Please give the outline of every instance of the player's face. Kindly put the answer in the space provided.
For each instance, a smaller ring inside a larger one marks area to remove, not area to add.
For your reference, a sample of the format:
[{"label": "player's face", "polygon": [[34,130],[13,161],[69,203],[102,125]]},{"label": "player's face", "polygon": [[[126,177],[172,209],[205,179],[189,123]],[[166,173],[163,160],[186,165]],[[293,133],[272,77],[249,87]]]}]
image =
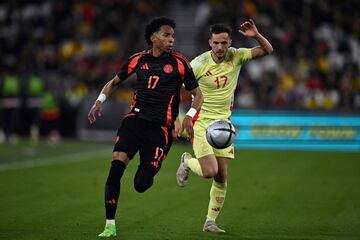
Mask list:
[{"label": "player's face", "polygon": [[214,55],[215,55],[218,60],[223,60],[225,57],[229,47],[231,46],[231,40],[228,33],[221,33],[217,34],[212,34],[210,39],[209,40],[209,44],[212,50],[213,54]]},{"label": "player's face", "polygon": [[161,26],[159,31],[153,34],[152,38],[153,44],[154,47],[158,48],[162,51],[165,52],[169,52],[172,50],[174,43],[175,39],[175,35],[174,30],[171,26],[165,25],[163,26]]}]

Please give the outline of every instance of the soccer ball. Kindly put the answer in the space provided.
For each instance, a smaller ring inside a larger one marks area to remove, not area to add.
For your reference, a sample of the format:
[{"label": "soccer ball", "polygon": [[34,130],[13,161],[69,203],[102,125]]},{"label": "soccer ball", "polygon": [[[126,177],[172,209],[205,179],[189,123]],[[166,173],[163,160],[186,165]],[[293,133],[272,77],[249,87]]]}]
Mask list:
[{"label": "soccer ball", "polygon": [[235,136],[236,132],[235,131],[235,127],[229,122],[222,120],[216,120],[209,125],[206,131],[206,138],[209,144],[213,147],[217,149],[223,149],[228,147],[233,143]]}]

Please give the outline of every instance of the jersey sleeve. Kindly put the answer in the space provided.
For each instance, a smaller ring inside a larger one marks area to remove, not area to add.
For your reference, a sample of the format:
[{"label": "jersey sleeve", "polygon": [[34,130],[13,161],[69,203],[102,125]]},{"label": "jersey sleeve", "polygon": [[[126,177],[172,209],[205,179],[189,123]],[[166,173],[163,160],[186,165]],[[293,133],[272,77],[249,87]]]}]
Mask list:
[{"label": "jersey sleeve", "polygon": [[201,74],[200,73],[200,67],[201,65],[199,61],[198,62],[198,58],[194,58],[196,59],[193,59],[190,63],[191,66],[196,79],[199,79]]},{"label": "jersey sleeve", "polygon": [[190,91],[198,87],[198,83],[195,76],[192,68],[189,62],[186,61],[186,63],[184,63],[185,72],[184,77],[184,85],[186,90]]},{"label": "jersey sleeve", "polygon": [[238,48],[240,49],[235,49],[234,53],[235,55],[235,65],[241,65],[252,59],[251,50],[251,48]]},{"label": "jersey sleeve", "polygon": [[124,80],[135,72],[136,67],[141,56],[142,55],[134,55],[130,57],[121,68],[117,75],[121,80]]}]

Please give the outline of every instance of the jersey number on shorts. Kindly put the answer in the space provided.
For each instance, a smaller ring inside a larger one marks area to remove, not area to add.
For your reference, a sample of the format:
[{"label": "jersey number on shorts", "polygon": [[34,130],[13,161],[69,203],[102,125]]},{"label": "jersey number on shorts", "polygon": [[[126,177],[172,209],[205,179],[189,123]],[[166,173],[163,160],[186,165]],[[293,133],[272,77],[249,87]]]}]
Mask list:
[{"label": "jersey number on shorts", "polygon": [[162,158],[164,157],[164,150],[162,148],[158,147],[157,146],[154,158],[155,159],[159,161],[163,159]]},{"label": "jersey number on shorts", "polygon": [[222,75],[224,76],[215,77],[217,78],[213,81],[216,83],[217,87],[218,88],[222,87],[223,88],[225,87],[228,79],[226,75]]},{"label": "jersey number on shorts", "polygon": [[159,76],[155,76],[157,75],[153,76],[150,76],[148,82],[148,89],[154,89],[156,86],[159,80]]}]

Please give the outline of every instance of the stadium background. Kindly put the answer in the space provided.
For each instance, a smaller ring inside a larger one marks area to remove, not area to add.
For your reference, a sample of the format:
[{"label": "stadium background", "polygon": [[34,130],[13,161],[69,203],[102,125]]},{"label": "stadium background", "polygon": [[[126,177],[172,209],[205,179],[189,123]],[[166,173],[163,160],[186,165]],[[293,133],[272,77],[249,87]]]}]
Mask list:
[{"label": "stadium background", "polygon": [[[360,32],[359,1],[333,1],[319,0],[287,1],[283,0],[245,1],[161,1],[104,0],[100,1],[5,1],[0,4],[0,152],[0,239],[87,239],[95,237],[103,225],[102,187],[107,171],[115,129],[128,107],[132,97],[131,80],[124,83],[105,104],[103,117],[91,129],[87,123],[86,114],[103,85],[116,73],[128,56],[147,47],[143,38],[143,30],[146,23],[152,16],[165,15],[173,18],[177,21],[175,49],[191,59],[207,49],[208,27],[213,22],[228,22],[234,29],[250,17],[254,19],[261,33],[269,39],[274,48],[274,54],[247,64],[243,67],[235,97],[234,108],[236,113],[269,114],[286,116],[294,113],[329,118],[333,116],[354,117],[353,138],[356,152],[265,150],[237,149],[236,160],[230,165],[229,197],[219,221],[230,233],[223,236],[204,235],[200,231],[206,208],[209,182],[191,176],[193,185],[183,191],[176,188],[174,176],[181,151],[192,151],[188,143],[176,143],[152,190],[144,195],[136,194],[132,189],[132,177],[137,163],[132,163],[124,179],[124,202],[119,211],[120,235],[127,239],[260,239],[360,239],[360,191],[359,134],[360,88]],[[245,38],[233,31],[233,45],[237,47],[250,47],[256,44],[255,40]],[[30,138],[32,119],[37,113],[39,118],[40,142]],[[189,97],[184,94],[182,108],[187,109]],[[183,202],[193,202],[184,211]]]}]

